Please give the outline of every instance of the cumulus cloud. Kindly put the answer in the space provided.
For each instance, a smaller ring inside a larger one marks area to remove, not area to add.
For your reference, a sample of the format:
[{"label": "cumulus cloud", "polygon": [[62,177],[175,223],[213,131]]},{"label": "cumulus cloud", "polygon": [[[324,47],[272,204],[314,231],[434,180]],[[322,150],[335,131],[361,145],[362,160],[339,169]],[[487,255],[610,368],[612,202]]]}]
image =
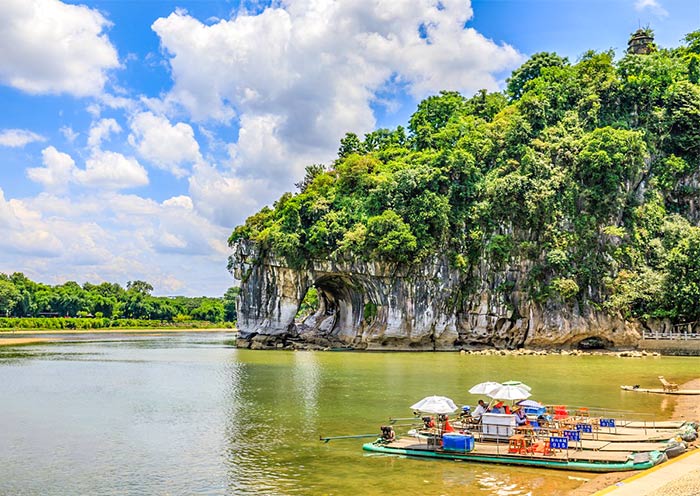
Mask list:
[{"label": "cumulus cloud", "polygon": [[160,295],[178,292],[191,295],[222,294],[232,282],[225,269],[226,247],[222,241],[230,234],[229,230],[214,225],[192,208],[192,200],[186,196],[173,197],[161,203],[134,195],[124,195],[107,191],[88,196],[69,198],[44,192],[33,198],[7,200],[0,188],[0,226],[4,233],[0,240],[0,251],[6,255],[0,259],[0,272],[11,273],[20,269],[33,279],[55,284],[71,280],[97,282],[105,281],[125,283],[129,280],[140,279],[149,281]]},{"label": "cumulus cloud", "polygon": [[80,97],[98,95],[102,90],[107,79],[107,71],[120,66],[116,50],[104,32],[110,23],[97,11],[84,6],[66,4],[57,0],[3,0],[0,4],[0,46],[5,47],[0,53],[0,82],[31,94],[47,94],[65,93]]},{"label": "cumulus cloud", "polygon": [[635,10],[640,11],[648,10],[654,14],[660,17],[665,17],[669,15],[668,11],[660,4],[658,0],[635,0],[635,5],[634,3]]},{"label": "cumulus cloud", "polygon": [[[240,13],[235,17],[208,25],[179,10],[155,21],[151,28],[160,36],[162,48],[168,55],[175,86],[163,100],[163,108],[174,103],[186,109],[194,120],[212,119],[227,122],[235,117],[239,126],[239,139],[231,148],[234,167],[238,178],[268,180],[270,192],[289,187],[303,172],[305,164],[333,159],[339,140],[346,132],[364,133],[374,129],[375,121],[371,106],[378,92],[393,94],[406,89],[417,99],[443,89],[459,90],[468,94],[482,88],[497,90],[498,82],[494,74],[513,68],[522,61],[522,56],[512,47],[495,43],[464,25],[473,15],[469,2],[462,0],[360,0],[349,2],[290,0],[272,6],[255,15]],[[229,179],[226,188],[235,188]]]},{"label": "cumulus cloud", "polygon": [[107,140],[112,133],[119,133],[122,129],[114,118],[106,118],[98,121],[91,126],[88,136],[88,145],[93,148],[100,148],[104,140]]},{"label": "cumulus cloud", "polygon": [[206,163],[196,164],[189,180],[189,191],[196,211],[206,218],[219,225],[230,229],[256,210],[262,207],[269,198],[278,196],[280,189],[274,190],[270,180],[262,178],[249,178],[243,179],[236,177],[228,171],[222,171]]},{"label": "cumulus cloud", "polygon": [[70,155],[60,152],[51,145],[42,151],[42,160],[45,167],[27,168],[27,174],[30,180],[40,183],[47,189],[62,189],[71,181],[76,170],[75,162]]},{"label": "cumulus cloud", "polygon": [[75,171],[74,175],[77,182],[84,185],[109,189],[119,189],[136,187],[148,184],[148,176],[146,170],[132,157],[127,157],[119,153],[108,151],[97,151],[86,161],[86,169]]},{"label": "cumulus cloud", "polygon": [[162,169],[170,172],[177,177],[184,177],[189,172],[182,166],[202,160],[200,153],[199,145],[194,136],[194,132],[191,126],[182,122],[172,125],[166,118],[157,116],[150,112],[140,112],[133,117],[131,124],[132,134],[129,135],[128,141],[137,151],[142,158]]},{"label": "cumulus cloud", "polygon": [[28,144],[34,142],[39,142],[47,140],[43,136],[27,130],[17,129],[7,129],[0,131],[0,146],[19,148],[23,147]]},{"label": "cumulus cloud", "polygon": [[[0,187],[0,224],[3,228],[3,234],[0,238],[0,248],[7,258],[14,254],[22,256],[34,256],[52,258],[57,256],[63,248],[61,241],[46,226],[41,224],[41,216],[35,211],[27,207],[23,202],[15,200],[6,201],[3,191]],[[8,274],[14,271],[7,270]]]},{"label": "cumulus cloud", "polygon": [[86,160],[84,169],[78,168],[70,155],[59,151],[51,145],[42,151],[43,167],[27,168],[27,175],[30,180],[42,184],[46,190],[61,191],[72,183],[87,187],[114,190],[143,186],[148,184],[148,174],[135,158],[125,156],[119,153],[94,149],[91,156]]},{"label": "cumulus cloud", "polygon": [[72,128],[71,126],[64,126],[59,129],[60,132],[69,143],[73,143],[79,135],[79,133],[75,132]]},{"label": "cumulus cloud", "polygon": [[164,201],[163,204],[164,207],[175,208],[179,208],[190,211],[193,210],[193,203],[190,197],[182,195],[178,196],[172,197]]}]

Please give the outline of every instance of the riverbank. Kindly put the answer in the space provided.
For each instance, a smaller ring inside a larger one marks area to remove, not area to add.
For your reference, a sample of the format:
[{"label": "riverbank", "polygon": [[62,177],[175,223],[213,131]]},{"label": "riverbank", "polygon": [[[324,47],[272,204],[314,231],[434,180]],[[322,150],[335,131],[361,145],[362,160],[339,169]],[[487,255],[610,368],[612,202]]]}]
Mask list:
[{"label": "riverbank", "polygon": [[[28,330],[24,329],[10,330],[4,330],[0,331],[0,346],[13,346],[46,343],[65,340],[65,336],[74,335],[103,335],[126,334],[152,335],[182,333],[228,333],[235,334],[237,330],[229,328],[149,328],[139,329],[117,328],[107,328],[103,329],[79,330]],[[55,338],[47,336],[59,336]]]},{"label": "riverbank", "polygon": [[[693,478],[685,478],[685,471],[670,471],[658,472],[650,470],[646,471],[639,471],[602,474],[588,481],[574,491],[569,492],[568,496],[588,496],[596,494],[623,494],[612,490],[627,480],[642,480],[649,476],[658,482],[659,477],[669,477],[670,479],[662,482],[672,485],[678,479],[677,484],[700,484],[700,472]],[[673,396],[676,401],[671,420],[677,420],[700,421],[700,401],[697,397],[689,396]],[[700,377],[681,385],[681,389],[700,389]],[[699,441],[695,441],[689,447],[694,454],[693,459],[699,458],[700,453],[697,449]],[[643,496],[648,493],[637,488],[636,496]],[[654,493],[657,494],[693,494],[681,491],[672,493]],[[658,487],[658,484],[649,484],[650,492],[652,487]],[[659,470],[667,465],[661,464]],[[648,487],[640,484],[639,488]],[[672,459],[671,463],[675,463]]]}]

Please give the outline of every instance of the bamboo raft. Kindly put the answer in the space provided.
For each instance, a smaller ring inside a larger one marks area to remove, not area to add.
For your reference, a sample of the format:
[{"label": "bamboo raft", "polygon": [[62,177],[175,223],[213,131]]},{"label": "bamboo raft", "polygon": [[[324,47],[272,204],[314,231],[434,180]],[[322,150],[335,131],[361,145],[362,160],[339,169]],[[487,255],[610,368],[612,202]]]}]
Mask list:
[{"label": "bamboo raft", "polygon": [[482,463],[494,463],[525,466],[531,466],[565,470],[596,472],[604,472],[638,470],[649,468],[666,460],[666,455],[660,451],[640,452],[628,451],[578,450],[574,449],[554,450],[548,454],[531,452],[525,453],[510,453],[506,444],[476,442],[472,451],[448,451],[432,446],[418,438],[405,437],[386,443],[380,440],[363,445],[363,449],[367,451],[405,456],[438,459],[443,459]]},{"label": "bamboo raft", "polygon": [[644,428],[669,429],[678,430],[686,424],[686,420],[665,420],[661,421],[617,421],[621,427],[636,428]]}]

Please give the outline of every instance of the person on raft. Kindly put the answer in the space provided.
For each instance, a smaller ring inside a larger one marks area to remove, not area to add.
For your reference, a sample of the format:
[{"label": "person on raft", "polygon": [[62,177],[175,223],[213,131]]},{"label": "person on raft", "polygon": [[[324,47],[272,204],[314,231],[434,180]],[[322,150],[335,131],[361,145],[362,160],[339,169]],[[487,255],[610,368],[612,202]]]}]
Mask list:
[{"label": "person on raft", "polygon": [[523,408],[518,406],[517,405],[514,409],[514,413],[513,414],[515,418],[516,424],[519,427],[527,425],[529,423],[528,420],[527,416]]}]

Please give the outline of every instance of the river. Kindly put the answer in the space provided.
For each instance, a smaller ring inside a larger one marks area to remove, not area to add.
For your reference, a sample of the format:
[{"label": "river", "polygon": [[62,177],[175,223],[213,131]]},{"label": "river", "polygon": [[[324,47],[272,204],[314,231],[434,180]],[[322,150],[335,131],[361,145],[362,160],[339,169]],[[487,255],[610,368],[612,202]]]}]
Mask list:
[{"label": "river", "polygon": [[680,383],[697,376],[698,358],[669,357],[621,358],[610,356],[467,356],[456,353],[386,353],[251,351],[235,349],[226,334],[204,333],[170,335],[83,336],[57,343],[0,348],[0,494],[48,495],[83,494],[118,495],[142,494],[163,495],[207,494],[216,495],[509,495],[564,494],[592,476],[587,474],[450,462],[424,461],[363,453],[363,438],[319,443],[319,436],[377,433],[390,417],[411,416],[409,405],[430,394],[448,395],[459,404],[474,404],[478,398],[466,392],[471,386],[481,381],[519,379],[533,387],[533,398],[548,403],[594,406],[651,413],[667,418],[673,410],[675,399],[620,391],[620,383],[656,387],[658,374]]}]

